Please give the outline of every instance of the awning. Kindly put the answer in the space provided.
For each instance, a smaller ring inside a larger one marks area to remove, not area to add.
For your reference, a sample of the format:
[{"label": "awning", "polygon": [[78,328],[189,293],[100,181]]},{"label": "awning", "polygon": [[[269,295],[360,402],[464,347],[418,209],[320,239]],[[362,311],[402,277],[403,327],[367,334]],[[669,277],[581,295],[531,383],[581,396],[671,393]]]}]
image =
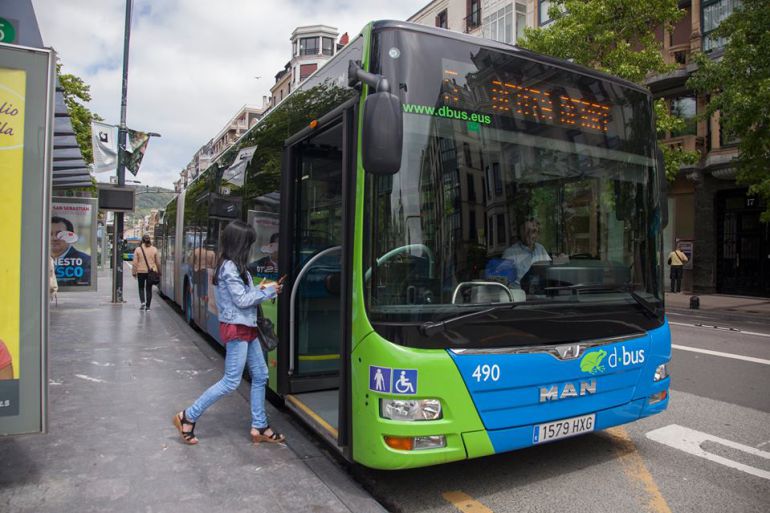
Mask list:
[{"label": "awning", "polygon": [[72,126],[70,118],[64,100],[62,87],[58,81],[55,96],[54,129],[52,188],[63,188],[87,187],[92,185],[91,172],[84,160]]}]

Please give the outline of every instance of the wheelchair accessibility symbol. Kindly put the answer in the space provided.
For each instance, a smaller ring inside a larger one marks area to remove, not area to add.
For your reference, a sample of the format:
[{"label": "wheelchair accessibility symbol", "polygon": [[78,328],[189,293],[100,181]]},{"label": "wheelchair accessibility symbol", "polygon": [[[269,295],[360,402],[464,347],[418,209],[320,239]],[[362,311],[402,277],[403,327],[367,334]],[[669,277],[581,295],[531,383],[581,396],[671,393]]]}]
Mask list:
[{"label": "wheelchair accessibility symbol", "polygon": [[417,370],[409,369],[393,369],[393,394],[414,395],[417,393],[418,379]]}]

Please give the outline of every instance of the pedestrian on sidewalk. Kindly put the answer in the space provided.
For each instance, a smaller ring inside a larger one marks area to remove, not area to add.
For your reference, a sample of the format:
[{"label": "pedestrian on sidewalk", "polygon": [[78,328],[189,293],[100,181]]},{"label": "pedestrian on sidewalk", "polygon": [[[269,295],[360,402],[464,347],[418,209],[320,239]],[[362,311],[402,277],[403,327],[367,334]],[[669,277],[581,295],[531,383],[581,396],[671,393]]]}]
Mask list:
[{"label": "pedestrian on sidewalk", "polygon": [[680,249],[680,245],[677,241],[677,247],[668,255],[668,262],[670,269],[671,293],[677,293],[681,292],[681,285],[684,265],[688,260],[686,254]]},{"label": "pedestrian on sidewalk", "polygon": [[265,410],[265,388],[268,377],[268,371],[257,327],[257,306],[264,301],[275,298],[282,290],[282,279],[277,282],[263,282],[255,286],[247,267],[250,248],[256,240],[256,232],[251,226],[241,221],[233,221],[222,231],[221,246],[212,282],[215,287],[216,304],[218,309],[220,339],[226,349],[224,376],[201,395],[190,407],[177,413],[172,419],[185,444],[196,445],[198,440],[194,432],[196,422],[209,407],[222,397],[235,391],[239,385],[244,368],[247,363],[251,377],[250,407],[251,411],[251,438],[253,443],[266,442],[276,443],[284,441],[284,436],[272,430],[269,425]]},{"label": "pedestrian on sidewalk", "polygon": [[149,311],[152,299],[152,286],[158,282],[154,281],[160,279],[160,257],[157,248],[152,245],[152,241],[149,234],[143,234],[141,243],[134,251],[132,263],[132,275],[138,280],[139,294],[141,305],[139,309]]}]

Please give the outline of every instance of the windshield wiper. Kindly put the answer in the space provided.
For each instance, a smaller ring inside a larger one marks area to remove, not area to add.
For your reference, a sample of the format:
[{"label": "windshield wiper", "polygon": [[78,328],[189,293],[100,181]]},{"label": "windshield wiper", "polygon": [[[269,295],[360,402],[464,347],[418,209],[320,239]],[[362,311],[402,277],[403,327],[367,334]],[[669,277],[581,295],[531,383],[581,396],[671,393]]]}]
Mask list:
[{"label": "windshield wiper", "polygon": [[658,307],[653,305],[634,290],[632,284],[627,284],[623,286],[599,284],[577,284],[565,286],[545,287],[545,291],[554,291],[567,290],[571,291],[577,296],[580,292],[587,291],[614,292],[619,292],[626,293],[649,314],[656,318],[659,317]]},{"label": "windshield wiper", "polygon": [[431,336],[445,330],[450,325],[460,323],[498,311],[505,310],[510,310],[527,303],[505,303],[469,313],[460,315],[438,322],[426,322],[419,326],[419,331],[426,336]]}]

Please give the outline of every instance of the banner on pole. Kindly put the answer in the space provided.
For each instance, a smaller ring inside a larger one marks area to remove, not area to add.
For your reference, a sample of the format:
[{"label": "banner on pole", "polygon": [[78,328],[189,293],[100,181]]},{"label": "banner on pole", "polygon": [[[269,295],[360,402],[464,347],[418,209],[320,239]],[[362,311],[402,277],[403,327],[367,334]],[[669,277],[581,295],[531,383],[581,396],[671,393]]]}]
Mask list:
[{"label": "banner on pole", "polygon": [[126,167],[135,177],[137,174],[147,147],[150,136],[146,133],[129,129],[128,132],[129,141],[128,150],[126,157]]},{"label": "banner on pole", "polygon": [[92,139],[94,166],[94,173],[115,173],[117,168],[117,157],[118,153],[117,144],[117,129],[115,126],[95,121],[92,121]]}]

